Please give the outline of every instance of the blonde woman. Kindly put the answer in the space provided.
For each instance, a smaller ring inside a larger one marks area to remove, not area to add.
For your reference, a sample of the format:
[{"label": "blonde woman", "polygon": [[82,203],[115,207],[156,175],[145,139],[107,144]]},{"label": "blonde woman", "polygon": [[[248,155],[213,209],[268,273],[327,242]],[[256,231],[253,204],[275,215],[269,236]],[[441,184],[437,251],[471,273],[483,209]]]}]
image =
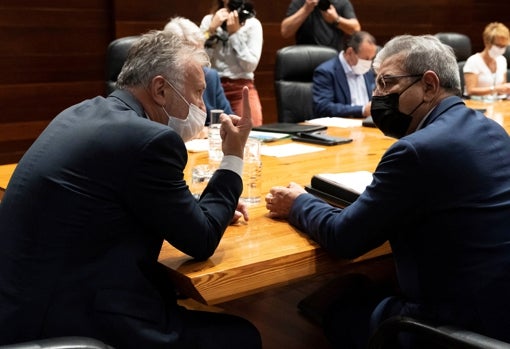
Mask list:
[{"label": "blonde woman", "polygon": [[503,55],[510,42],[510,34],[509,30],[504,24],[497,22],[492,22],[485,27],[483,34],[484,47],[483,51],[473,54],[466,62],[463,69],[465,84],[465,94],[473,98],[480,98],[498,96],[502,98],[506,97],[510,92],[510,83],[507,82],[507,63],[506,59]]}]

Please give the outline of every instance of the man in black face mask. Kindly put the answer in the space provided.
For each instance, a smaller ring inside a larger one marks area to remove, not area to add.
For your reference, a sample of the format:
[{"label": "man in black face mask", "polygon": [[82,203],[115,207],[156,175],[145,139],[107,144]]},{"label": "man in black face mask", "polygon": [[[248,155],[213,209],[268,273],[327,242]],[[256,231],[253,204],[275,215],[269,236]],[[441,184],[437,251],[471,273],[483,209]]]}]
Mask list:
[{"label": "man in black face mask", "polygon": [[399,93],[391,93],[384,95],[374,95],[374,101],[371,107],[371,113],[375,124],[385,135],[396,138],[402,138],[406,133],[411,123],[413,114],[423,103],[423,101],[418,104],[408,115],[399,110],[399,100],[401,95],[416,83],[420,81],[423,75],[421,74],[405,74],[403,75],[396,75],[380,76],[378,83],[378,90],[381,85],[386,86],[386,81],[402,78],[409,78],[420,77],[406,87]]},{"label": "man in black face mask", "polygon": [[[510,310],[510,204],[510,137],[503,127],[481,113],[466,107],[460,96],[460,78],[453,50],[432,36],[404,36],[395,37],[379,52],[374,61],[377,77],[371,110],[374,121],[385,134],[399,139],[386,151],[373,174],[373,181],[353,204],[343,209],[335,208],[308,193],[299,185],[291,183],[286,187],[274,187],[266,197],[266,206],[274,218],[287,218],[289,223],[308,235],[333,254],[352,260],[389,240],[391,246],[398,276],[399,293],[378,299],[361,281],[349,293],[350,299],[339,298],[325,318],[325,331],[336,348],[365,348],[370,334],[385,319],[394,315],[411,316],[442,324],[463,327],[510,343]],[[412,347],[413,338],[405,337],[410,342],[400,343],[402,347]]]}]

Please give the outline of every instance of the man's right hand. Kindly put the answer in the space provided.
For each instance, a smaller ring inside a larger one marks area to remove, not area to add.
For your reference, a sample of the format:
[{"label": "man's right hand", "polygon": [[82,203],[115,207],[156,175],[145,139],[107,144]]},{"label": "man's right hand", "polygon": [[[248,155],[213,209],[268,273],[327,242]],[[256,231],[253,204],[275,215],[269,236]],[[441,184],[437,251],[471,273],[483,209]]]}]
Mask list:
[{"label": "man's right hand", "polygon": [[244,154],[244,147],[252,127],[251,109],[249,103],[248,87],[244,86],[242,91],[243,101],[243,112],[241,117],[234,115],[221,114],[220,118],[221,124],[220,134],[222,139],[222,150],[225,155],[234,155],[243,158]]}]

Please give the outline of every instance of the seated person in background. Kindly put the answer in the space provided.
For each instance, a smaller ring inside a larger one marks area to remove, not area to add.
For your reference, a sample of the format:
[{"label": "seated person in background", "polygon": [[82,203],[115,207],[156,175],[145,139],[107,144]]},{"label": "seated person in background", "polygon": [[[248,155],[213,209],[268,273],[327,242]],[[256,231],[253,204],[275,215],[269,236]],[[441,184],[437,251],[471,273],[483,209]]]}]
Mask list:
[{"label": "seated person in background", "polygon": [[[357,31],[362,30],[350,0],[332,0],[328,1],[320,0],[292,0],[287,10],[286,16],[281,23],[281,34],[283,38],[290,38],[295,35],[295,44],[302,44],[328,46],[337,50],[341,50],[344,46],[344,39],[345,35],[350,35]],[[325,6],[321,7],[324,2]]]},{"label": "seated person in background", "polygon": [[463,68],[465,84],[465,94],[471,97],[493,95],[497,94],[502,95],[506,95],[510,94],[510,83],[507,82],[507,65],[508,63],[503,55],[507,46],[510,44],[510,34],[509,30],[504,24],[497,22],[493,22],[486,26],[483,33],[484,50],[475,54],[468,58]]},{"label": "seated person in background", "polygon": [[341,51],[339,55],[319,65],[314,71],[312,91],[313,95],[314,117],[370,117],[370,102],[375,85],[375,80],[372,68],[372,61],[376,54],[377,50],[375,38],[367,32],[360,31],[354,33],[346,45],[346,49]]},{"label": "seated person in background", "polygon": [[331,253],[343,258],[354,259],[389,241],[395,261],[400,292],[388,298],[369,297],[362,289],[353,293],[351,299],[341,298],[333,305],[324,320],[325,331],[336,348],[366,348],[368,338],[384,319],[396,315],[411,316],[436,323],[463,327],[510,343],[510,228],[510,138],[506,130],[493,120],[466,106],[461,98],[458,65],[453,50],[432,35],[418,36],[403,35],[391,39],[375,57],[374,66],[377,76],[371,107],[373,120],[384,134],[398,139],[384,154],[373,174],[373,181],[353,204],[343,209],[336,208],[308,193],[296,183],[271,189],[265,200],[270,215],[276,218],[287,218],[289,223],[312,238]]},{"label": "seated person in background", "polygon": [[153,31],[141,36],[133,45],[118,78],[117,89],[106,98],[97,97],[70,107],[57,115],[23,156],[16,168],[0,206],[0,239],[2,246],[0,257],[0,345],[50,337],[81,336],[96,338],[118,349],[165,348],[261,348],[260,333],[250,322],[233,315],[189,310],[177,304],[176,286],[158,258],[164,241],[190,256],[203,260],[214,253],[228,225],[232,222],[242,189],[243,151],[252,125],[246,89],[243,117],[222,115],[221,130],[224,136],[222,147],[225,156],[198,201],[194,198],[183,177],[188,155],[184,142],[202,129],[205,119],[205,108],[202,98],[205,82],[203,67],[210,62],[204,50],[187,44],[175,34],[165,31]]},{"label": "seated person in background", "polygon": [[225,94],[235,114],[242,115],[242,87],[247,86],[249,90],[251,112],[254,126],[260,126],[263,122],[262,108],[259,95],[254,82],[254,73],[260,61],[263,43],[263,30],[261,22],[255,16],[255,11],[252,1],[246,0],[217,0],[217,4],[211,13],[203,17],[200,27],[207,38],[205,46],[211,61],[211,66],[218,71]]},{"label": "seated person in background", "polygon": [[[206,88],[203,94],[203,98],[206,108],[207,116],[206,125],[209,125],[209,117],[211,109],[222,109],[227,114],[233,114],[231,106],[225,95],[218,73],[215,69],[208,67],[204,67],[205,78],[206,82]],[[164,30],[168,30],[178,35],[187,41],[192,45],[202,48],[204,47],[205,40],[205,36],[197,25],[189,19],[182,17],[174,17],[165,25]]]}]

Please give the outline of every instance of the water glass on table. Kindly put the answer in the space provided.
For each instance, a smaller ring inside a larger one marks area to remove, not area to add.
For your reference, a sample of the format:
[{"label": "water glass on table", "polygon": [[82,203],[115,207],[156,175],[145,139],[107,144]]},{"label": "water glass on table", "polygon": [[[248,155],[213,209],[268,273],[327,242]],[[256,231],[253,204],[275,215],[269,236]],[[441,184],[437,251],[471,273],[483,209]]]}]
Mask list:
[{"label": "water glass on table", "polygon": [[207,164],[201,164],[193,167],[191,171],[192,171],[191,179],[191,191],[193,195],[196,199],[199,199],[201,195],[208,183],[210,179],[214,173],[214,168],[213,168]]},{"label": "water glass on table", "polygon": [[252,138],[248,138],[244,150],[243,186],[243,191],[241,195],[241,199],[247,206],[257,204],[260,202],[262,194],[262,178],[261,143],[259,140]]},{"label": "water glass on table", "polygon": [[223,157],[222,146],[222,142],[220,134],[220,130],[221,124],[219,118],[223,110],[219,109],[214,109],[210,111],[210,121],[208,129],[209,151],[209,161],[212,166],[217,166],[221,161]]}]

